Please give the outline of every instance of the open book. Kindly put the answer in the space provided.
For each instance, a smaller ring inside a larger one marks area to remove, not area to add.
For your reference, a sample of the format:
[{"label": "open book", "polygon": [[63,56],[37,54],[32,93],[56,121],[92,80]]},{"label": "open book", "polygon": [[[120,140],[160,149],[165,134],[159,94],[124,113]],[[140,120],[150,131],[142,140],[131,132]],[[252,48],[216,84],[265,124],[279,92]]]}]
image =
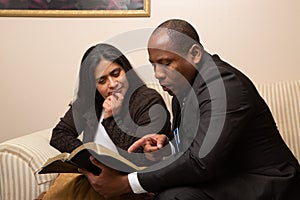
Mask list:
[{"label": "open book", "polygon": [[90,156],[92,155],[100,162],[112,168],[120,170],[124,172],[129,172],[140,171],[146,167],[140,167],[118,154],[99,144],[93,142],[89,142],[82,145],[73,150],[70,154],[68,153],[62,153],[54,157],[48,159],[43,165],[38,173],[40,174],[53,173],[78,173],[78,168],[81,168],[91,172],[96,175],[98,175],[101,173],[101,169],[92,164],[90,160]]}]

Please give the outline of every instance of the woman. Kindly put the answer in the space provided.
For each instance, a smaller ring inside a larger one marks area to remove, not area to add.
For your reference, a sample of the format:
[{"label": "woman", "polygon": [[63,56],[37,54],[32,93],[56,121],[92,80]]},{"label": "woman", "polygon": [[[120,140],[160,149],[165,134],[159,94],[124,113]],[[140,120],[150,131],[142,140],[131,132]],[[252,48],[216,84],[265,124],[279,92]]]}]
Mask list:
[{"label": "woman", "polygon": [[[76,99],[64,116],[53,130],[52,136],[50,144],[61,152],[70,152],[83,143],[77,137],[82,133],[84,143],[92,141],[99,143],[120,154],[139,165],[148,165],[150,161],[148,159],[144,159],[143,154],[128,154],[127,150],[130,145],[138,139],[143,136],[150,133],[157,133],[170,134],[170,116],[162,97],[154,90],[146,87],[142,80],[138,76],[133,69],[127,58],[116,48],[110,45],[101,43],[88,49],[82,59],[79,77],[79,85]],[[138,153],[144,150],[139,148]]]},{"label": "woman", "polygon": [[[142,166],[148,165],[152,163],[151,159],[147,159],[143,154],[128,154],[127,150],[130,145],[144,135],[151,133],[163,133],[170,137],[170,116],[163,99],[155,90],[146,87],[142,80],[140,79],[125,56],[116,48],[108,44],[101,43],[90,48],[86,51],[82,59],[79,77],[79,85],[77,95],[69,109],[53,130],[52,136],[50,144],[61,152],[70,152],[84,143],[92,141],[99,143],[116,152],[122,155],[136,164]],[[57,178],[55,182],[45,194],[44,199],[74,199],[103,199],[103,197],[94,191],[86,178],[82,175],[66,174],[62,174]],[[120,197],[120,199],[151,199],[152,194],[144,194],[140,195],[130,195]],[[83,134],[83,142],[77,138],[81,134]],[[136,152],[144,152],[142,148]]]}]

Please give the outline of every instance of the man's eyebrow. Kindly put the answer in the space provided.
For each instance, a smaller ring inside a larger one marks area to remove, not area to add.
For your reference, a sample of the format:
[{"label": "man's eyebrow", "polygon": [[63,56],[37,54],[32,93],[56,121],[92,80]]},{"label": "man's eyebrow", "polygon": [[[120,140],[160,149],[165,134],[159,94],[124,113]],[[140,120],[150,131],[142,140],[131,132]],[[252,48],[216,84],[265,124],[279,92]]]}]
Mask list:
[{"label": "man's eyebrow", "polygon": [[167,61],[168,62],[171,60],[167,58],[159,58],[159,59],[155,61],[155,62],[149,59],[149,62],[152,63],[159,63],[157,64],[165,62]]},{"label": "man's eyebrow", "polygon": [[156,61],[155,62],[149,59],[149,62],[152,63],[160,63],[163,59],[164,61],[164,58],[160,58]]}]

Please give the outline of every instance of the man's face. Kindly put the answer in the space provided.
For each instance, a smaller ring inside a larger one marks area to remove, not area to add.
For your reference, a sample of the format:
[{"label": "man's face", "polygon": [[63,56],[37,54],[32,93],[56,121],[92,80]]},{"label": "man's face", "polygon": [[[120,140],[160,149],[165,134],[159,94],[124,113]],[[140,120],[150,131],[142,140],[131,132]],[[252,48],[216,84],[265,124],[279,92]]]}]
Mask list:
[{"label": "man's face", "polygon": [[148,44],[148,48],[149,60],[152,64],[155,72],[155,76],[158,80],[164,91],[166,91],[171,95],[179,95],[188,90],[197,72],[194,66],[192,66],[196,64],[188,51],[185,55],[181,55],[173,50],[172,44],[168,35],[165,31],[160,31],[150,37]]}]

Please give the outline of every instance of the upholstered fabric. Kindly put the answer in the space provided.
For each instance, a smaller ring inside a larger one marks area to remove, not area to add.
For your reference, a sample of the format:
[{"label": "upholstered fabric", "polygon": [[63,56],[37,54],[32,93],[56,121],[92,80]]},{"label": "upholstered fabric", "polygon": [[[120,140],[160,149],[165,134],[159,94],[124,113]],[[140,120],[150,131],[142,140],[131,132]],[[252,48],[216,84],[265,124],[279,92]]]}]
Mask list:
[{"label": "upholstered fabric", "polygon": [[38,196],[42,192],[47,190],[53,182],[57,175],[58,174],[49,174],[39,175],[37,172],[46,159],[58,154],[60,152],[49,146],[49,137],[52,130],[48,129],[21,137],[10,140],[0,144],[0,170],[1,200],[14,200],[18,199],[27,200],[31,200]]},{"label": "upholstered fabric", "polygon": [[[0,144],[0,200],[31,200],[38,196],[42,192],[47,191],[57,176],[57,174],[52,174],[40,175],[36,173],[45,160],[58,154],[59,152],[50,146],[49,142],[51,134],[51,129],[45,130],[10,140]],[[257,84],[257,88],[258,90],[269,106],[283,138],[299,161],[300,161],[300,79],[299,81],[279,82],[275,83]],[[161,89],[156,80],[147,84],[149,86],[160,92],[166,102],[168,109],[171,110],[171,99],[169,95]]]},{"label": "upholstered fabric", "polygon": [[300,162],[300,80],[296,81],[291,81],[271,83],[260,84],[256,85],[258,90],[269,106],[272,113],[282,136],[285,141],[298,160]]}]

